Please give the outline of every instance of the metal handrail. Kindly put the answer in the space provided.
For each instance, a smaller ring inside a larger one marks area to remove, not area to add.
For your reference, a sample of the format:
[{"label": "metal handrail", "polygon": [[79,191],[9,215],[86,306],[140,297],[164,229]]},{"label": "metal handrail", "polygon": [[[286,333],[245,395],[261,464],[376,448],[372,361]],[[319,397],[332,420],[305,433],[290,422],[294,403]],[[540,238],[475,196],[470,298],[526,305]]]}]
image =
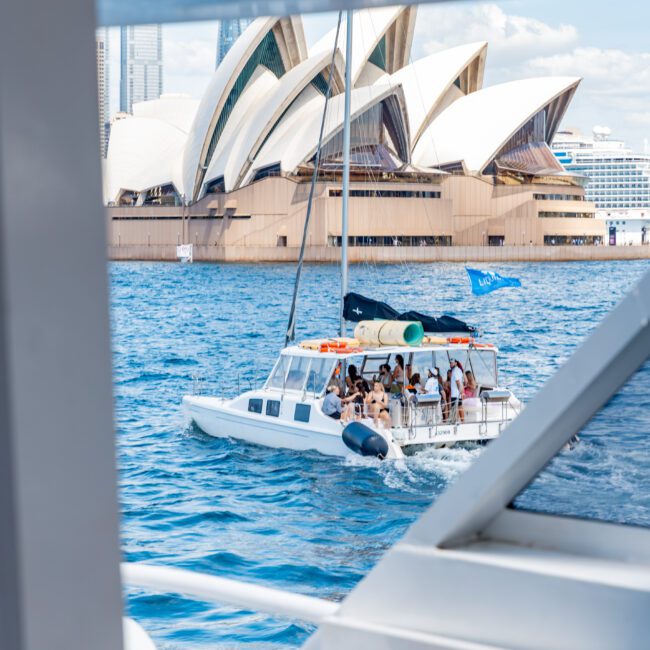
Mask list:
[{"label": "metal handrail", "polygon": [[[409,402],[402,406],[403,419],[401,428],[412,430],[459,425],[464,423],[471,424],[479,424],[502,423],[508,422],[518,415],[519,411],[516,407],[508,403],[502,406],[500,417],[487,418],[482,409],[480,418],[476,420],[466,420],[462,423],[457,413],[453,417],[451,410],[447,419],[441,418],[437,406],[417,406]],[[420,423],[417,422],[416,413],[424,416],[424,422]],[[389,405],[392,413],[393,403]]]},{"label": "metal handrail", "polygon": [[122,584],[164,593],[177,593],[206,602],[229,605],[318,624],[335,614],[339,607],[339,603],[229,579],[172,567],[134,563],[121,563]]},{"label": "metal handrail", "polygon": [[205,380],[203,375],[199,372],[192,373],[192,394],[196,396],[203,395],[204,391],[204,386]]}]

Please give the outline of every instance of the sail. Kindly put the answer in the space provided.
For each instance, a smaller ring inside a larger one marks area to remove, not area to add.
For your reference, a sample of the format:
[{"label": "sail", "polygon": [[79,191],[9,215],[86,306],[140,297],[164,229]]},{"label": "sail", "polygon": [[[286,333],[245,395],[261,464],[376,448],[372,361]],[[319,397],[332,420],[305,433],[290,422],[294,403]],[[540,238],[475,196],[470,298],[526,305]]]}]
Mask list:
[{"label": "sail", "polygon": [[426,333],[472,333],[477,331],[475,327],[471,326],[460,320],[448,315],[437,317],[430,316],[414,311],[408,311],[401,314],[384,302],[371,299],[356,293],[350,292],[345,295],[343,315],[346,320],[353,322],[359,322],[363,320],[373,320],[378,319],[412,321],[420,321]]}]

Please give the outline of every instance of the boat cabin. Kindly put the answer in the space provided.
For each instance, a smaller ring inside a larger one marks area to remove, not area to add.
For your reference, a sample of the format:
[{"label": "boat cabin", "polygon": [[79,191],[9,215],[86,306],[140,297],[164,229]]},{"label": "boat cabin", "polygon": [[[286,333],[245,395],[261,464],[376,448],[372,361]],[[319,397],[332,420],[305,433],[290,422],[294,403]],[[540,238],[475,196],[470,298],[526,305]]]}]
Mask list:
[{"label": "boat cabin", "polygon": [[459,344],[410,346],[382,346],[323,352],[298,346],[289,346],[283,350],[263,388],[281,392],[292,391],[306,394],[315,399],[324,396],[328,384],[345,380],[347,369],[351,364],[355,365],[360,376],[369,383],[379,378],[380,365],[387,364],[393,369],[396,364],[396,356],[404,358],[404,369],[407,378],[419,373],[424,383],[427,377],[427,370],[437,368],[444,380],[450,368],[450,359],[457,359],[465,370],[472,371],[478,386],[478,393],[498,387],[497,348],[483,344],[469,343]]}]

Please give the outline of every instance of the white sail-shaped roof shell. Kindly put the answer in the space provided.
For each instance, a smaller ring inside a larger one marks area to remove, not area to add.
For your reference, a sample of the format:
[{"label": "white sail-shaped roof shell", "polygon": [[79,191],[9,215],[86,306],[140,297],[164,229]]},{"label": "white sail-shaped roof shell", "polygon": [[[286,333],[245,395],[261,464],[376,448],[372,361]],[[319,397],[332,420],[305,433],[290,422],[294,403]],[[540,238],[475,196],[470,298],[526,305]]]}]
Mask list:
[{"label": "white sail-shaped roof shell", "polygon": [[169,184],[173,177],[173,165],[181,156],[187,137],[187,133],[162,120],[149,118],[129,117],[115,122],[112,126],[105,172],[104,197],[106,203],[117,200],[122,190],[141,192],[151,188]]},{"label": "white sail-shaped roof shell", "polygon": [[[244,184],[249,183],[253,178],[255,171],[279,163],[282,171],[289,173],[295,171],[301,164],[310,160],[316,152],[325,98],[320,93],[308,87],[283,118],[260,151],[244,180]],[[405,106],[401,86],[375,85],[354,89],[351,94],[351,122],[374,106],[394,94],[400,105]],[[330,100],[324,128],[323,146],[343,129],[344,105],[344,95],[338,95]],[[405,116],[401,126],[408,137],[408,127]]]},{"label": "white sail-shaped roof shell", "polygon": [[425,167],[436,167],[450,163],[462,161],[469,172],[482,172],[508,140],[531,118],[548,106],[553,122],[547,126],[547,139],[553,135],[568,104],[580,81],[578,77],[542,77],[509,82],[489,87],[460,98],[443,111],[424,132],[413,152],[413,164]]},{"label": "white sail-shaped roof shell", "polygon": [[260,65],[253,75],[249,83],[242,93],[237,105],[237,110],[233,112],[225,127],[220,139],[211,158],[203,183],[203,192],[206,185],[224,175],[227,162],[233,152],[234,144],[241,129],[253,119],[256,113],[269,95],[275,91],[280,83],[273,73]]},{"label": "white sail-shaped roof shell", "polygon": [[[184,201],[194,203],[208,191],[208,185],[222,179],[227,192],[251,182],[263,168],[279,166],[279,170],[290,175],[311,160],[316,149],[324,102],[323,87],[329,71],[335,32],[330,32],[314,46],[308,59],[300,17],[288,18],[258,18],[235,43],[215,73],[200,103],[185,96],[167,95],[153,101],[134,105],[134,117],[115,122],[106,164],[106,201],[115,201],[123,189],[141,193],[153,187],[172,184]],[[525,123],[544,109],[546,118],[545,139],[548,143],[567,107],[579,80],[575,78],[544,78],[524,80],[481,89],[487,44],[475,43],[444,50],[408,65],[416,8],[399,6],[359,10],[354,13],[352,119],[370,111],[377,103],[384,102],[382,112],[369,115],[367,123],[355,125],[364,144],[384,144],[388,138],[395,164],[429,169],[460,162],[467,172],[482,172]],[[330,146],[329,156],[335,156],[336,140],[343,126],[343,55],[338,50],[324,142]],[[342,50],[345,40],[344,25],[338,40]],[[381,119],[385,130],[377,130]]]},{"label": "white sail-shaped roof shell", "polygon": [[[332,52],[322,52],[306,60],[288,72],[276,82],[275,86],[262,94],[258,93],[259,99],[247,118],[237,130],[236,135],[218,158],[213,155],[214,170],[209,171],[207,176],[217,177],[223,175],[227,192],[239,186],[260,148],[291,104],[320,72],[327,79],[332,58]],[[334,59],[333,90],[334,94],[343,90],[344,65],[342,57],[337,49],[337,54]]]},{"label": "white sail-shaped roof shell", "polygon": [[[408,65],[390,76],[386,75],[380,79],[378,83],[402,84],[407,105],[411,135],[411,147],[414,148],[422,134],[442,107],[441,104],[446,101],[452,101],[463,96],[461,90],[455,87],[454,82],[471,66],[471,74],[469,75],[467,93],[474,92],[482,87],[484,65],[487,48],[487,42],[480,42],[460,46],[437,52]],[[448,94],[451,88],[457,92],[457,96],[449,98]]]},{"label": "white sail-shaped roof shell", "polygon": [[283,35],[282,42],[278,44],[285,69],[289,70],[307,57],[307,52],[302,25],[299,18],[272,18],[255,19],[235,42],[215,72],[202,99],[190,132],[183,159],[183,184],[188,195],[194,197],[198,192],[197,182],[210,162],[207,158],[209,144],[230,93],[233,89],[245,67],[266,35],[272,32]]},{"label": "white sail-shaped roof shell", "polygon": [[183,193],[182,180],[179,170],[187,137],[198,108],[199,101],[185,94],[166,94],[157,99],[135,103],[133,107],[133,117],[115,121],[112,126],[105,168],[104,192],[106,201],[115,201],[121,190],[140,191],[172,183],[181,197]]},{"label": "white sail-shaped roof shell", "polygon": [[[356,10],[353,15],[353,32],[351,66],[353,86],[366,85],[370,81],[364,73],[369,59],[384,36],[389,36],[387,63],[389,73],[395,72],[406,64],[410,55],[416,12],[416,8],[411,5]],[[310,50],[310,56],[325,51],[333,52],[336,30],[335,28],[321,38]],[[339,46],[343,52],[346,39],[346,25],[343,21],[339,37]],[[385,71],[378,71],[379,76]]]},{"label": "white sail-shaped roof shell", "polygon": [[185,94],[164,94],[157,99],[134,103],[132,110],[134,117],[145,118],[151,118],[161,120],[181,130],[186,133],[189,133],[200,103],[200,101]]}]

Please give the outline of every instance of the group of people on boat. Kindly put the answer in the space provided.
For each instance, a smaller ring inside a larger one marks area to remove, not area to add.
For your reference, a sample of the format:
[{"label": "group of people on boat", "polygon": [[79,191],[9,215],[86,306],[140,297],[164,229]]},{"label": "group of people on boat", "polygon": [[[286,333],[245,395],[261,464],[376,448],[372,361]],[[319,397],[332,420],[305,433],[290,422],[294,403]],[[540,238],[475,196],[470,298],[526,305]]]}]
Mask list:
[{"label": "group of people on boat", "polygon": [[393,368],[387,363],[380,365],[378,374],[374,375],[371,382],[362,377],[353,363],[348,366],[345,381],[340,380],[341,370],[340,364],[329,386],[322,407],[324,414],[343,422],[368,416],[373,419],[376,426],[380,421],[384,427],[391,428],[392,422],[389,407],[389,396],[399,399],[402,404],[415,401],[419,395],[439,395],[442,421],[464,421],[463,400],[478,396],[478,387],[472,371],[463,369],[460,361],[452,358],[444,380],[438,367],[427,369],[427,376],[424,380],[419,372],[413,373],[409,365],[404,366],[404,356],[397,354]]},{"label": "group of people on boat", "polygon": [[372,388],[367,381],[358,375],[356,367],[352,364],[348,370],[344,390],[339,382],[333,382],[328,387],[326,396],[323,403],[323,413],[331,417],[346,422],[353,419],[361,419],[365,413],[374,420],[376,424],[381,421],[385,428],[390,428],[392,424],[389,409],[388,395],[381,381],[372,380]]}]

